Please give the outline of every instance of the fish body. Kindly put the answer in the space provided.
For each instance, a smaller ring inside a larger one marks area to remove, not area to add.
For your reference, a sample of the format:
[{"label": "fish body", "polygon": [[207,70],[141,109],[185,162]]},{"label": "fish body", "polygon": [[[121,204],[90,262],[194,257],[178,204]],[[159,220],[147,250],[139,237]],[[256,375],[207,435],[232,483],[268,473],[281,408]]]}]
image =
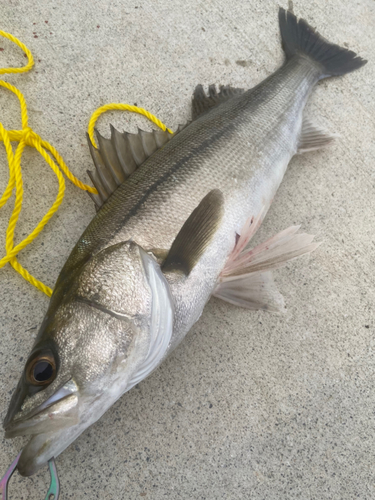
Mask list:
[{"label": "fish body", "polygon": [[[287,59],[283,66],[253,89],[243,92],[238,89],[225,88],[218,94],[212,87],[207,97],[199,86],[194,95],[194,121],[154,152],[110,195],[77,243],[60,274],[44,321],[11,404],[4,424],[8,437],[28,433],[33,437],[23,451],[18,468],[23,475],[30,475],[53,456],[57,456],[86,428],[94,422],[124,393],[154,370],[183,338],[200,316],[209,298],[214,294],[231,302],[251,308],[266,307],[281,300],[268,270],[287,260],[315,248],[306,235],[295,236],[293,227],[248,254],[243,250],[263,219],[277,191],[291,157],[299,151],[314,149],[328,143],[332,139],[311,125],[304,116],[304,107],[315,84],[323,77],[347,73],[365,64],[354,53],[329,43],[289,12],[280,9],[280,27]],[[116,133],[111,151],[100,148],[104,164],[115,150],[120,159],[121,148],[116,149]],[[104,193],[106,184],[102,178],[101,187]]]},{"label": "fish body", "polygon": [[223,192],[225,208],[221,226],[213,238],[205,254],[185,280],[169,280],[173,296],[181,296],[175,303],[175,324],[172,343],[180,341],[198,318],[211,295],[230,252],[235,247],[235,234],[240,234],[248,217],[256,218],[269,207],[281,182],[290,159],[297,151],[304,106],[313,87],[320,77],[320,71],[303,58],[297,58],[291,60],[258,86],[234,97],[195,120],[163,148],[155,152],[149,160],[115,191],[85,231],[63,269],[59,280],[76,279],[78,266],[90,256],[121,242],[131,240],[147,251],[158,249],[168,251],[182,226],[193,210],[210,190],[216,188]]}]

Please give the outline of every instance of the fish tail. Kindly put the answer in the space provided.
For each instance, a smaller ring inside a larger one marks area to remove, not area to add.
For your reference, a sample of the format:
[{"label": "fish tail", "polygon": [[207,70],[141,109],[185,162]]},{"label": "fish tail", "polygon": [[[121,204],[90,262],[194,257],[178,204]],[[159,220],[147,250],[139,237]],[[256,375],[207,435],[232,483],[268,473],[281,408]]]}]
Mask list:
[{"label": "fish tail", "polygon": [[331,43],[323,37],[303,19],[298,20],[291,11],[279,8],[279,22],[283,48],[288,59],[297,54],[302,54],[308,57],[321,67],[321,78],[346,74],[362,67],[367,61],[358,56],[355,52],[346,49]]}]

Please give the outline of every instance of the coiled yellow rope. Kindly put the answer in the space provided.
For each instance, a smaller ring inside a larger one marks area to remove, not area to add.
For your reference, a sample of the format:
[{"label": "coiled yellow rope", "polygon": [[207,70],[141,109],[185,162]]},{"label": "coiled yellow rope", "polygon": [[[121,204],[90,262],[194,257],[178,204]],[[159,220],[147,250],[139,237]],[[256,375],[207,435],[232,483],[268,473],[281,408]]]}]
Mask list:
[{"label": "coiled yellow rope", "polygon": [[88,133],[91,141],[94,146],[96,145],[94,138],[94,131],[96,122],[100,116],[102,114],[107,111],[112,110],[128,111],[137,113],[143,115],[164,131],[167,130],[171,134],[173,134],[173,131],[165,126],[159,119],[146,110],[142,108],[135,106],[127,104],[110,103],[99,108],[93,113],[90,119],[88,127]]},{"label": "coiled yellow rope", "polygon": [[[52,290],[30,274],[17,260],[17,254],[35,239],[59,207],[64,197],[65,183],[61,170],[73,184],[81,189],[97,194],[97,189],[83,183],[71,173],[60,155],[54,147],[45,141],[28,126],[27,106],[23,95],[17,88],[7,82],[0,80],[0,85],[14,93],[20,101],[22,130],[6,130],[0,122],[0,141],[3,141],[7,156],[9,167],[9,180],[6,188],[0,199],[0,208],[5,205],[15,188],[15,202],[6,233],[6,256],[0,260],[0,268],[4,267],[8,262],[21,276],[48,296],[52,295]],[[23,187],[21,167],[21,158],[25,145],[33,147],[38,151],[51,168],[57,177],[59,184],[58,194],[53,204],[32,232],[18,244],[14,247],[14,232],[21,211],[23,198]],[[144,109],[129,105],[112,103],[101,107],[94,112],[89,122],[88,131],[91,141],[95,144],[93,135],[95,124],[101,114],[109,110],[119,110],[135,112],[145,116],[162,129],[172,133],[164,124],[153,115]],[[0,30],[0,35],[12,41],[22,49],[28,58],[28,62],[26,66],[19,68],[8,68],[0,69],[0,74],[28,72],[34,65],[33,57],[30,51],[22,42],[12,35]],[[11,144],[12,140],[19,143],[14,153]]]}]

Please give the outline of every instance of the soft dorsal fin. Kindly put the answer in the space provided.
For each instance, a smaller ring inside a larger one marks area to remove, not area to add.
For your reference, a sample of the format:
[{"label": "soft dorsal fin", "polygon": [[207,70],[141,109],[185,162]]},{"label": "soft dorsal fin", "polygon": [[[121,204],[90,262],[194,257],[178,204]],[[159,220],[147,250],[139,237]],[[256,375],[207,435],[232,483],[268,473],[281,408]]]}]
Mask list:
[{"label": "soft dorsal fin", "polygon": [[217,229],[221,221],[224,210],[224,200],[222,192],[218,189],[214,189],[207,194],[193,211],[182,227],[172,245],[168,255],[162,267],[162,272],[171,271],[179,271],[189,276],[189,274],[206,249]]},{"label": "soft dorsal fin", "polygon": [[210,85],[208,91],[209,89],[209,95],[207,96],[204,90],[202,85],[198,85],[195,89],[193,96],[192,103],[192,116],[193,120],[210,110],[211,108],[220,104],[235,96],[243,93],[245,89],[238,88],[234,88],[230,86],[220,86],[220,90],[218,93],[215,85]]},{"label": "soft dorsal fin", "polygon": [[95,148],[88,136],[88,141],[90,152],[94,162],[95,168],[93,172],[88,171],[91,180],[99,194],[88,193],[95,203],[97,211],[116,189],[121,184],[130,176],[133,171],[137,168],[157,150],[163,146],[174,136],[166,131],[156,130],[148,132],[139,129],[138,134],[133,134],[125,132],[121,133],[111,126],[111,138],[106,140],[96,129],[96,134],[99,148]]}]

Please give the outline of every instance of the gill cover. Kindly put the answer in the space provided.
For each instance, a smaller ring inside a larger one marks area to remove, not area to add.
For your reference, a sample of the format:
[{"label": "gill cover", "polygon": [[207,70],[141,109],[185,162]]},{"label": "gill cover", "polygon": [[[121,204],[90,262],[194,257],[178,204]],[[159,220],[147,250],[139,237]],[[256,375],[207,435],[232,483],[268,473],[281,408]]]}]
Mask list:
[{"label": "gill cover", "polygon": [[57,306],[53,302],[47,314],[12,401],[4,424],[7,437],[22,435],[32,435],[22,452],[17,466],[21,475],[31,475],[52,457],[56,457],[88,427],[101,417],[106,410],[123,394],[150,374],[160,363],[166,354],[173,333],[173,306],[168,284],[156,260],[131,240],[106,248],[91,258],[76,276],[64,299]]},{"label": "gill cover", "polygon": [[139,246],[140,253],[146,276],[148,282],[151,290],[152,296],[150,331],[150,343],[147,355],[129,381],[128,390],[145,378],[160,364],[165,355],[171,340],[173,331],[173,304],[169,286],[157,262]]}]

